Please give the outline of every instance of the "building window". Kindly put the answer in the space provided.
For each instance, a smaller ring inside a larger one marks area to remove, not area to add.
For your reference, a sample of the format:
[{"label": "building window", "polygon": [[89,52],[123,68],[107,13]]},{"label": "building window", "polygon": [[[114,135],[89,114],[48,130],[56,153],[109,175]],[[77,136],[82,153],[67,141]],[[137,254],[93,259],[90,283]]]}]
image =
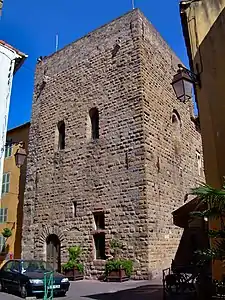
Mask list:
[{"label": "building window", "polygon": [[172,125],[172,133],[174,146],[175,154],[180,156],[182,147],[181,140],[181,119],[179,113],[174,109],[172,113],[171,119]]},{"label": "building window", "polygon": [[94,228],[95,232],[93,238],[94,236],[95,252],[95,259],[102,259],[104,260],[106,256],[105,255],[105,230],[104,232],[105,226],[105,219],[104,212],[101,211],[100,213],[99,211],[93,213],[94,221]]},{"label": "building window", "polygon": [[5,158],[13,156],[12,155],[12,144],[9,140],[6,144],[5,151]]},{"label": "building window", "polygon": [[58,128],[58,149],[61,150],[65,149],[65,125],[64,121],[60,121],[57,126]]},{"label": "building window", "polygon": [[2,189],[2,194],[8,193],[10,188],[10,175],[9,173],[5,173],[3,174]]},{"label": "building window", "polygon": [[172,113],[172,123],[174,130],[178,131],[179,129],[180,131],[181,125],[181,119],[179,113],[178,114],[177,110],[174,109]]},{"label": "building window", "polygon": [[0,223],[6,223],[7,222],[7,218],[8,210],[7,208],[1,208],[0,211]]},{"label": "building window", "polygon": [[73,216],[76,217],[77,217],[77,201],[73,201]]},{"label": "building window", "polygon": [[104,260],[106,258],[105,253],[105,234],[103,233],[99,233],[101,234],[96,234],[94,235],[95,251],[95,259],[100,259]]},{"label": "building window", "polygon": [[1,235],[0,236],[0,251],[1,253],[5,253],[6,247],[5,248],[5,243],[6,239]]},{"label": "building window", "polygon": [[95,228],[93,229],[98,230],[104,230],[105,228],[105,223],[104,212],[95,212],[97,213],[93,213],[94,217],[94,226]]},{"label": "building window", "polygon": [[91,135],[92,139],[98,139],[99,137],[99,113],[97,108],[93,108],[89,111],[89,115],[91,122]]},{"label": "building window", "polygon": [[196,157],[197,163],[198,173],[199,177],[202,173],[202,162],[201,155],[199,151],[196,151]]}]

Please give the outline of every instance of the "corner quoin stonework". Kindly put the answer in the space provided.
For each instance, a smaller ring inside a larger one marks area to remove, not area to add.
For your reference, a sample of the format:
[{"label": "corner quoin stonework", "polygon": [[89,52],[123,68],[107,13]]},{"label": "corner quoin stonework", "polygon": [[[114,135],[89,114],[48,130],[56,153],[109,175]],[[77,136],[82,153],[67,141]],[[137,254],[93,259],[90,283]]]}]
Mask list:
[{"label": "corner quoin stonework", "polygon": [[[135,261],[135,278],[147,278],[155,276],[165,267],[169,266],[177,248],[182,231],[173,225],[171,212],[183,204],[186,192],[204,178],[198,173],[196,151],[201,151],[201,138],[191,119],[193,108],[191,103],[184,104],[177,101],[171,86],[171,82],[179,60],[154,28],[146,19],[140,11],[136,9],[104,26],[39,62],[36,70],[32,117],[30,132],[26,190],[25,194],[22,251],[23,258],[46,258],[46,249],[45,240],[50,233],[58,234],[61,244],[61,261],[65,262],[68,257],[67,250],[70,245],[81,245],[84,251],[82,259],[85,263],[85,272],[87,277],[94,277],[102,272],[104,261],[94,261],[93,223],[93,211],[104,210],[105,217],[106,252],[108,252],[109,242],[114,237],[123,241],[124,246],[123,255]],[[99,139],[94,141],[90,139],[88,113],[93,106],[99,110]],[[64,120],[66,129],[65,150],[56,150],[56,132],[57,122]],[[172,110],[178,111],[180,118],[176,124],[172,122]],[[73,212],[73,201],[77,201],[77,216]]]}]

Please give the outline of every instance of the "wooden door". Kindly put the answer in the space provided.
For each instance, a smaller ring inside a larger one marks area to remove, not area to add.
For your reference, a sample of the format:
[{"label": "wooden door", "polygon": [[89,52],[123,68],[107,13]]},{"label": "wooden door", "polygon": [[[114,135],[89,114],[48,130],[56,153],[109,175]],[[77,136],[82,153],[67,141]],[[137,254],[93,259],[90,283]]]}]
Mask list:
[{"label": "wooden door", "polygon": [[55,271],[59,271],[60,273],[60,242],[57,236],[53,234],[48,237],[46,243],[47,241],[47,262],[51,264],[51,265]]}]

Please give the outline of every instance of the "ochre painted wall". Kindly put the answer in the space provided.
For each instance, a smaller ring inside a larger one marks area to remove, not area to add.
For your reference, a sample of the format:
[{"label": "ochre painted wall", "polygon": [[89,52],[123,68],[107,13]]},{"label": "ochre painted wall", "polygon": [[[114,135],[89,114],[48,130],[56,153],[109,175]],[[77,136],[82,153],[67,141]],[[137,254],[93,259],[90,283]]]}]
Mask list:
[{"label": "ochre painted wall", "polygon": [[[0,223],[0,233],[5,227],[12,229],[12,236],[6,240],[6,244],[9,247],[6,254],[1,254],[0,259],[0,264],[4,263],[5,259],[9,258],[12,253],[14,258],[20,258],[21,252],[22,219],[23,217],[23,197],[25,184],[26,162],[20,169],[16,166],[14,153],[15,155],[18,146],[14,145],[13,148],[12,155],[4,159],[4,173],[10,173],[10,183],[9,192],[2,195],[1,204],[1,208],[8,208],[8,212],[7,223]],[[18,142],[22,141],[25,142],[25,147],[27,152],[29,128],[29,123],[28,123],[7,132],[7,140],[11,140],[14,142]]]},{"label": "ochre painted wall", "polygon": [[[225,158],[224,160],[225,147],[225,58],[225,0],[202,0],[191,5],[185,12],[187,17],[188,33],[191,46],[190,53],[195,73],[199,70],[201,82],[201,86],[196,88],[203,145],[206,182],[216,188],[221,188],[224,181],[225,171]],[[224,271],[219,261],[214,265],[213,274],[215,278],[219,279]],[[217,229],[221,225],[215,223],[210,226]],[[186,26],[183,21],[183,26]]]}]

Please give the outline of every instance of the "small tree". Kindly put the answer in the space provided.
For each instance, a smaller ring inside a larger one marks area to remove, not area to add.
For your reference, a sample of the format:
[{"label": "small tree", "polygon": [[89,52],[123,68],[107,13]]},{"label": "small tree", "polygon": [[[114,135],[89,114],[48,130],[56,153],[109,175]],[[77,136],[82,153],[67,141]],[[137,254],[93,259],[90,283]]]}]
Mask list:
[{"label": "small tree", "polygon": [[79,262],[79,259],[82,252],[82,250],[80,246],[72,246],[71,248],[70,246],[68,250],[69,254],[69,259],[67,263],[62,266],[63,270],[70,270],[76,268],[77,268],[80,273],[83,273],[84,269],[84,268],[83,264]]},{"label": "small tree", "polygon": [[132,273],[133,269],[133,263],[131,260],[127,259],[123,259],[121,258],[121,254],[123,247],[123,243],[116,239],[112,239],[110,242],[110,247],[113,258],[108,260],[105,265],[105,275],[107,276],[113,271],[118,271],[122,269],[125,271],[126,275],[126,276],[130,277]]},{"label": "small tree", "polygon": [[123,244],[119,241],[115,239],[112,239],[110,242],[111,254],[112,252],[113,258],[119,258],[121,254],[123,248]]},{"label": "small tree", "polygon": [[192,189],[190,194],[197,196],[200,200],[203,205],[204,203],[206,208],[203,212],[198,211],[192,212],[192,216],[198,217],[207,218],[210,223],[214,219],[218,220],[220,224],[220,228],[218,229],[209,230],[208,233],[209,236],[212,240],[211,247],[202,251],[198,251],[198,254],[202,257],[204,261],[214,260],[218,260],[225,261],[225,228],[224,224],[225,212],[225,186],[221,189],[216,189],[206,184],[203,184],[197,188]]},{"label": "small tree", "polygon": [[208,270],[203,267],[207,267],[207,263],[211,262],[214,260],[220,260],[223,264],[225,260],[225,228],[224,224],[225,210],[225,186],[221,189],[216,189],[206,184],[203,184],[197,188],[192,189],[190,194],[197,196],[200,200],[200,204],[205,204],[205,211],[200,211],[192,212],[192,215],[198,217],[207,218],[210,225],[212,220],[216,219],[220,226],[216,229],[208,229],[208,235],[211,239],[211,244],[210,248],[196,251],[199,256],[199,261],[202,268],[199,274],[198,279],[198,287],[199,299],[205,299],[203,300],[211,299],[211,294],[216,295],[220,297],[225,294],[225,285],[224,278],[222,278],[222,281],[214,281],[213,285],[209,284],[212,283],[211,278],[209,278],[206,270]]},{"label": "small tree", "polygon": [[12,236],[12,230],[8,228],[4,228],[2,232],[2,234],[4,238],[8,238]]}]

